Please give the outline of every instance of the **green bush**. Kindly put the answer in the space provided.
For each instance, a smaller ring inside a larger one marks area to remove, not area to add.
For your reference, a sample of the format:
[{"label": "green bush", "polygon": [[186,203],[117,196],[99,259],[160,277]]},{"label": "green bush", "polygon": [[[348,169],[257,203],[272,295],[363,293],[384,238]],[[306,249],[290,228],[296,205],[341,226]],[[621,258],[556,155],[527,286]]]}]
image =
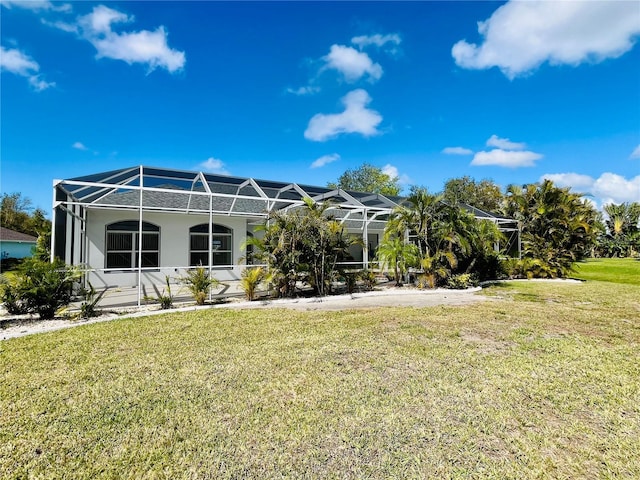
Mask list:
[{"label": "green bush", "polygon": [[446,288],[453,289],[466,289],[478,285],[473,275],[464,273],[464,274],[453,275],[447,279]]},{"label": "green bush", "polygon": [[428,274],[423,274],[419,275],[417,279],[416,286],[420,289],[431,289],[435,288],[436,284],[436,276],[432,272]]},{"label": "green bush", "polygon": [[521,278],[525,278],[524,275],[522,261],[516,258],[508,258],[501,261],[501,268],[504,275],[509,279]]},{"label": "green bush", "polygon": [[0,262],[0,271],[5,272],[13,270],[16,270],[22,262],[22,259],[21,259],[10,257],[6,258],[3,258]]},{"label": "green bush", "polygon": [[57,310],[62,307],[68,305],[72,300],[74,285],[80,278],[80,272],[57,259],[52,263],[34,258],[25,260],[20,266],[13,279],[3,285],[1,295],[2,300],[10,311],[25,313],[37,313],[41,319],[50,319],[54,317]]},{"label": "green bush", "polygon": [[220,282],[209,274],[209,272],[202,265],[191,270],[188,270],[185,276],[180,278],[180,281],[185,285],[192,295],[197,305],[203,305],[207,297],[210,288],[218,286]]},{"label": "green bush", "polygon": [[354,293],[357,285],[357,282],[361,276],[362,272],[349,271],[351,272],[344,271],[342,273],[342,277],[344,281],[347,291],[350,294]]},{"label": "green bush", "polygon": [[2,283],[0,285],[0,299],[7,310],[9,314],[16,315],[26,314],[28,311],[26,304],[18,294],[14,285],[15,281],[10,281],[3,275],[1,278]]},{"label": "green bush", "polygon": [[512,279],[552,278],[564,278],[574,269],[570,268],[559,270],[557,265],[553,264],[545,259],[539,258],[531,258],[525,257],[521,259],[510,259],[503,261],[502,268],[507,278]]},{"label": "green bush", "polygon": [[375,287],[377,283],[376,274],[372,271],[366,269],[361,272],[360,277],[363,283],[363,286],[366,291],[372,291]]}]

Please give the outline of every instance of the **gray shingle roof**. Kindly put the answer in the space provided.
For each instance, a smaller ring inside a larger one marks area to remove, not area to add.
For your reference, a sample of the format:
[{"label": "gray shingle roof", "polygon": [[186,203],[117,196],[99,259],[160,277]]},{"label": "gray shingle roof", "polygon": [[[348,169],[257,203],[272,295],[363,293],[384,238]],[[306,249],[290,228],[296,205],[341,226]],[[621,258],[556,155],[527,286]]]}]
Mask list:
[{"label": "gray shingle roof", "polygon": [[190,212],[208,212],[210,208],[215,212],[262,216],[270,208],[275,210],[300,202],[306,196],[331,200],[348,208],[365,208],[387,211],[397,205],[399,199],[364,192],[340,191],[324,187],[204,173],[139,166],[63,180],[59,186],[77,201],[98,206],[140,207],[140,200],[138,189],[126,188],[144,186],[142,206],[148,208]]},{"label": "gray shingle roof", "polygon": [[37,238],[31,235],[15,231],[4,227],[0,227],[0,239],[4,241],[13,241],[27,243],[37,243]]}]

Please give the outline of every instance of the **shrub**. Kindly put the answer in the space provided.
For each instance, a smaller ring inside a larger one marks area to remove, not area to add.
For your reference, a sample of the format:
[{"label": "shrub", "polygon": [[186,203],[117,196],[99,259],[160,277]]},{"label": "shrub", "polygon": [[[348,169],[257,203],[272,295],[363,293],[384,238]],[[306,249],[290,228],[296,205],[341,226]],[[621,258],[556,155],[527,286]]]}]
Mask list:
[{"label": "shrub", "polygon": [[210,288],[218,286],[220,282],[209,274],[209,272],[201,265],[193,269],[187,271],[185,276],[180,278],[181,283],[185,285],[192,295],[197,305],[203,305],[207,297]]},{"label": "shrub", "polygon": [[466,289],[473,286],[477,284],[473,275],[464,273],[464,274],[453,275],[447,279],[446,287],[450,289]]},{"label": "shrub", "polygon": [[377,283],[376,275],[373,271],[367,270],[363,270],[360,275],[365,290],[370,291],[374,289]]},{"label": "shrub", "polygon": [[25,302],[18,294],[14,285],[3,275],[1,278],[0,291],[0,299],[3,303],[9,314],[18,315],[29,313]]},{"label": "shrub", "polygon": [[156,292],[157,296],[157,300],[160,304],[161,309],[169,309],[173,307],[173,303],[174,297],[171,291],[170,282],[170,278],[167,274],[165,277],[166,290],[165,288],[161,293],[154,284],[153,287]]},{"label": "shrub", "polygon": [[343,276],[346,288],[348,293],[353,294],[356,288],[357,282],[361,275],[361,272],[347,272],[343,272]]},{"label": "shrub", "polygon": [[501,261],[501,268],[505,276],[509,279],[520,278],[524,278],[524,275],[522,261],[516,258],[508,258]]},{"label": "shrub", "polygon": [[0,262],[0,271],[4,272],[14,270],[16,270],[22,262],[22,259],[21,259],[10,257],[6,258],[3,258]]},{"label": "shrub", "polygon": [[265,270],[261,267],[254,267],[252,268],[247,268],[242,272],[240,284],[241,288],[244,290],[247,300],[253,301],[255,297],[255,293],[259,285],[265,280],[266,276]]},{"label": "shrub", "polygon": [[[555,278],[559,277],[558,271],[551,266],[544,259],[523,257],[522,259],[510,259],[503,261],[502,268],[506,276],[510,279]],[[567,270],[567,273],[571,271],[573,270]]]},{"label": "shrub", "polygon": [[96,291],[92,284],[88,281],[89,289],[84,289],[82,293],[85,300],[80,304],[80,318],[91,318],[97,316],[99,312],[95,309],[97,305],[106,292],[106,289],[98,293]]},{"label": "shrub", "polygon": [[34,258],[30,258],[23,262],[12,280],[4,285],[2,289],[2,299],[11,310],[29,313],[37,313],[41,319],[49,319],[54,317],[57,310],[61,307],[68,305],[71,301],[73,293],[74,285],[80,278],[80,272],[57,259],[52,263]]},{"label": "shrub", "polygon": [[435,288],[436,284],[436,276],[432,272],[428,274],[423,274],[418,276],[417,280],[417,284],[416,284],[419,289],[424,289],[428,288],[430,289]]}]

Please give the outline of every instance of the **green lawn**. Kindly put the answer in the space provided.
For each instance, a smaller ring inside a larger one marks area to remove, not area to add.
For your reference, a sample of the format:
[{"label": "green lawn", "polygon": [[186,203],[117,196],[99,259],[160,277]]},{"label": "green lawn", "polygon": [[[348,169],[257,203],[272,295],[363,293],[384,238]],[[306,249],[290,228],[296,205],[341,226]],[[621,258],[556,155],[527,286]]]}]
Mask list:
[{"label": "green lawn", "polygon": [[640,478],[640,286],[592,281],[581,283],[512,282],[485,290],[486,302],[464,307],[398,308],[343,312],[301,312],[278,310],[231,311],[213,310],[114,321],[0,342],[0,478],[339,478],[496,478]]},{"label": "green lawn", "polygon": [[631,284],[636,285],[640,285],[640,259],[624,258],[610,258],[606,259],[590,259],[584,262],[577,263],[576,265],[574,277],[579,279]]}]

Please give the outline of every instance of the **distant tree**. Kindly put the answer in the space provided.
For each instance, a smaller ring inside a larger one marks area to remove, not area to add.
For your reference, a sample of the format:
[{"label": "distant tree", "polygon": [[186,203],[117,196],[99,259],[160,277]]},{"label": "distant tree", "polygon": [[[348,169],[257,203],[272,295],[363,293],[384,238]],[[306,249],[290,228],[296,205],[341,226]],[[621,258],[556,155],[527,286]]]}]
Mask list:
[{"label": "distant tree", "polygon": [[332,182],[328,183],[328,188],[339,188],[345,190],[349,190],[362,192],[377,193],[384,195],[396,196],[400,194],[401,189],[398,176],[393,177],[385,173],[379,168],[364,162],[361,166],[355,169],[350,169],[344,172],[339,178],[337,182]]},{"label": "distant tree", "polygon": [[614,236],[634,234],[639,231],[640,213],[640,203],[634,202],[633,203],[611,204],[606,204],[603,208],[608,217],[606,221],[606,225],[610,235]]},{"label": "distant tree", "polygon": [[33,209],[31,200],[18,192],[10,194],[3,194],[0,203],[0,226],[16,231],[34,236],[38,238],[36,246],[36,257],[45,260],[49,258],[49,249],[51,233],[51,221],[47,219],[44,210],[39,208]]},{"label": "distant tree", "polygon": [[600,255],[610,257],[632,257],[637,255],[640,250],[640,203],[634,202],[633,203],[611,204],[606,205],[602,208],[607,215],[605,223],[606,227],[606,231],[599,236],[597,250]]},{"label": "distant tree", "polygon": [[46,214],[41,208],[36,208],[31,214],[28,219],[24,227],[26,231],[25,233],[28,233],[35,236],[45,235],[51,232],[51,221],[46,218]]},{"label": "distant tree", "polygon": [[464,203],[484,211],[493,212],[499,212],[502,206],[503,196],[500,187],[490,180],[484,179],[478,182],[469,176],[450,179],[446,182],[442,195],[444,200],[448,203],[454,205],[460,203]]},{"label": "distant tree", "polygon": [[6,228],[31,235],[35,236],[46,235],[50,233],[51,229],[51,222],[46,217],[46,213],[40,208],[33,209],[31,200],[20,193],[16,192],[11,194],[3,193],[0,202],[0,225]]},{"label": "distant tree", "polygon": [[29,226],[30,214],[32,209],[31,200],[22,196],[20,192],[11,194],[3,193],[0,205],[0,225],[6,228],[24,233],[29,233]]}]

